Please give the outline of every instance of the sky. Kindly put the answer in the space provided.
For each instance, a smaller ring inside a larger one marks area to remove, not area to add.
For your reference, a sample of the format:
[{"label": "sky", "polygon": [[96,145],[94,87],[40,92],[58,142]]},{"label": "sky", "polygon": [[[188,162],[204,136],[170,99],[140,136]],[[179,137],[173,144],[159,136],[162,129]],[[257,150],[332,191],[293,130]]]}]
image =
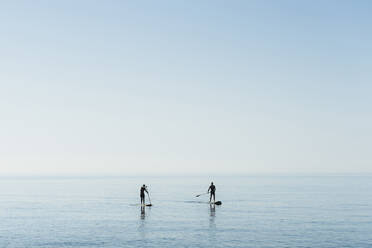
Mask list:
[{"label": "sky", "polygon": [[0,175],[17,174],[111,174],[118,175],[171,174],[314,173],[372,173],[372,15],[372,1],[289,1],[285,0],[249,1],[88,1],[82,0],[50,1],[44,0],[26,1],[10,0],[0,2]]}]

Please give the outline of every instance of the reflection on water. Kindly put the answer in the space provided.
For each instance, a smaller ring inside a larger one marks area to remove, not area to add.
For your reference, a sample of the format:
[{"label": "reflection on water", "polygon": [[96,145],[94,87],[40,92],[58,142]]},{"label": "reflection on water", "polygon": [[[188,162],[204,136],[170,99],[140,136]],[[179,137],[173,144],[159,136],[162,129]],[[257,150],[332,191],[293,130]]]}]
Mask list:
[{"label": "reflection on water", "polygon": [[215,217],[215,205],[214,204],[210,204],[210,215],[211,217]]},{"label": "reflection on water", "polygon": [[139,225],[138,229],[140,236],[141,239],[144,240],[146,239],[146,215],[145,206],[141,206],[140,210],[140,214]]},{"label": "reflection on water", "polygon": [[145,211],[145,207],[143,206],[141,206],[141,215],[140,216],[141,220],[144,220],[146,215]]},{"label": "reflection on water", "polygon": [[216,225],[215,221],[216,215],[216,208],[214,204],[210,204],[209,215],[209,239],[211,243],[215,243],[216,241]]}]

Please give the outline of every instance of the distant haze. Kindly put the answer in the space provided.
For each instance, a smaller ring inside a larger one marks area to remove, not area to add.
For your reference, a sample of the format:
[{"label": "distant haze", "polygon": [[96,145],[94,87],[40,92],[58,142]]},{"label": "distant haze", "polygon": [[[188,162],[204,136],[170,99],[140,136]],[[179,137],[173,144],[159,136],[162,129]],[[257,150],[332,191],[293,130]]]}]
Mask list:
[{"label": "distant haze", "polygon": [[3,1],[0,6],[0,136],[0,175],[15,174],[100,174],[249,173],[355,173],[372,172],[372,1],[366,1],[114,1]]}]

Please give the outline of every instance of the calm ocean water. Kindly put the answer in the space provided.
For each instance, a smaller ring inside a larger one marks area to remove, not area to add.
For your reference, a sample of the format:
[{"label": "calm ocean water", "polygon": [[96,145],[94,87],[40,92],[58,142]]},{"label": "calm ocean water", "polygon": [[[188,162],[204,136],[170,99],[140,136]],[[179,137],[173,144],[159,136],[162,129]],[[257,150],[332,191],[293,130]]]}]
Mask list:
[{"label": "calm ocean water", "polygon": [[[0,178],[0,247],[75,247],[243,247],[372,247],[372,176],[263,176],[229,177],[157,177],[57,178]],[[217,186],[216,197],[224,203],[213,208],[207,202],[207,196],[196,198],[195,195],[206,191],[212,179]],[[147,207],[143,213],[139,204],[139,188],[144,183],[148,184],[153,207]]]}]

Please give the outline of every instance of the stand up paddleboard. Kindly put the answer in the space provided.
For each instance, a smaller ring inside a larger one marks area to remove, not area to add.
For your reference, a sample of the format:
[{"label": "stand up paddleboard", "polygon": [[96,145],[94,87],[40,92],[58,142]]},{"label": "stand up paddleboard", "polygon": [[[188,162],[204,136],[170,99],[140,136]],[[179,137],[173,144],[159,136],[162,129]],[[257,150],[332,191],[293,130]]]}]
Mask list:
[{"label": "stand up paddleboard", "polygon": [[223,203],[220,201],[215,201],[217,202],[212,203],[214,202],[212,202],[209,204],[220,205]]},{"label": "stand up paddleboard", "polygon": [[153,205],[151,204],[145,204],[147,205],[139,204],[128,204],[131,206],[137,206],[146,207],[144,206],[150,207]]}]

